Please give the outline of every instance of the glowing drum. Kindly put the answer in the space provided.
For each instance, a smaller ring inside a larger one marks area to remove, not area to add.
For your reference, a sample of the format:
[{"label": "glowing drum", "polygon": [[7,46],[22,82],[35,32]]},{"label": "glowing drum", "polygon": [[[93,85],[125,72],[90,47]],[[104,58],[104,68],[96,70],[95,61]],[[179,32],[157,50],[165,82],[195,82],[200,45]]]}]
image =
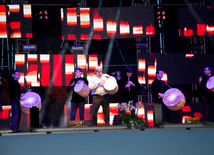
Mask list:
[{"label": "glowing drum", "polygon": [[109,76],[111,77],[106,79],[104,84],[104,88],[108,94],[113,95],[114,94],[118,91],[118,87],[116,79],[112,76]]},{"label": "glowing drum", "polygon": [[212,90],[210,91],[214,92],[214,76],[210,77],[211,78],[207,81],[206,85],[207,89]]},{"label": "glowing drum", "polygon": [[81,96],[84,97],[88,96],[89,92],[90,94],[90,91],[89,87],[83,82],[79,82],[81,83],[77,83],[74,88],[74,91]]},{"label": "glowing drum", "polygon": [[22,98],[21,96],[20,103],[21,109],[24,113],[29,114],[30,114],[30,108],[32,108],[34,106],[40,109],[38,110],[41,110],[41,98],[37,93],[33,92],[27,92]]},{"label": "glowing drum", "polygon": [[170,110],[175,111],[180,110],[185,104],[186,100],[184,95],[179,89],[175,88],[170,88],[172,89],[169,89],[164,93],[163,102]]}]

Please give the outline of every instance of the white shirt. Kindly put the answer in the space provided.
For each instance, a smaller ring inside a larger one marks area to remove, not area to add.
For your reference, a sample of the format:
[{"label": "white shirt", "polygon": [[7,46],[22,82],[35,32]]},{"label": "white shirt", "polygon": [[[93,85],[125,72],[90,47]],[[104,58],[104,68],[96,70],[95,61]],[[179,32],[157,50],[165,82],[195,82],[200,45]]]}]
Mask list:
[{"label": "white shirt", "polygon": [[103,96],[107,94],[107,93],[104,88],[104,85],[99,83],[102,81],[100,80],[106,80],[106,79],[105,75],[107,74],[102,74],[102,76],[100,78],[95,75],[90,78],[89,81],[89,87],[91,90],[91,95],[99,95]]}]

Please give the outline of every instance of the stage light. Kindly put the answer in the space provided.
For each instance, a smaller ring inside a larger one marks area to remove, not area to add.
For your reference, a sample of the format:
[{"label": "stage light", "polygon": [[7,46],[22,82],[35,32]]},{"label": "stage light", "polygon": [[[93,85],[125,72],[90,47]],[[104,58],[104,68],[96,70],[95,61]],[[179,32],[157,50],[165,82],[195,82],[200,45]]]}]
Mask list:
[{"label": "stage light", "polygon": [[139,49],[148,49],[148,43],[142,43],[144,42],[140,43],[136,43],[136,48]]},{"label": "stage light", "polygon": [[42,19],[46,19],[47,21],[48,17],[48,11],[44,10],[45,11],[39,11],[39,19],[41,20]]},{"label": "stage light", "polygon": [[84,53],[85,49],[84,46],[79,45],[77,46],[72,46],[71,48],[71,52],[76,53]]},{"label": "stage light", "polygon": [[157,14],[157,19],[160,20],[162,19],[163,20],[167,19],[166,18],[165,14],[166,16],[166,14],[165,10],[160,10],[162,11],[158,11]]},{"label": "stage light", "polygon": [[204,46],[202,45],[193,44],[192,46],[191,44],[191,50],[194,51],[203,51],[204,50]]}]

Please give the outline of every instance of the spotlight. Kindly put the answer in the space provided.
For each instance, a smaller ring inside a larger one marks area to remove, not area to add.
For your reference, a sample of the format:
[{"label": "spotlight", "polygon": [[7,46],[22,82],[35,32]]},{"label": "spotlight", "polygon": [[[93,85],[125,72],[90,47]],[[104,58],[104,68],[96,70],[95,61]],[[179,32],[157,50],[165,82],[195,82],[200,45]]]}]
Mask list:
[{"label": "spotlight", "polygon": [[136,43],[136,48],[139,49],[148,49],[148,43]]},{"label": "spotlight", "polygon": [[72,46],[71,49],[72,52],[75,53],[84,53],[84,46]]}]

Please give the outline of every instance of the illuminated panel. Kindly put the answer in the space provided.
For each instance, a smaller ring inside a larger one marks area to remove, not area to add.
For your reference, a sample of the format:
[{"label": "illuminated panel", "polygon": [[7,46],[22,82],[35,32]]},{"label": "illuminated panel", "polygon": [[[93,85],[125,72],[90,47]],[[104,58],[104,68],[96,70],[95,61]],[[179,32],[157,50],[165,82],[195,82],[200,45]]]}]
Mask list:
[{"label": "illuminated panel", "polygon": [[40,63],[42,64],[41,67],[41,76],[40,80],[41,86],[50,86],[50,55],[48,54],[41,54],[40,57]]},{"label": "illuminated panel", "polygon": [[102,39],[101,35],[97,34],[94,34],[93,37],[93,39]]},{"label": "illuminated panel", "polygon": [[207,32],[211,35],[214,35],[214,26],[211,26],[207,25],[206,28]]},{"label": "illuminated panel", "polygon": [[0,111],[0,118],[3,119],[8,119],[9,117],[9,111],[12,109],[10,105],[8,106],[2,106],[2,111]]},{"label": "illuminated panel", "polygon": [[27,84],[28,85],[35,86],[39,86],[40,85],[38,81],[37,80],[38,69],[38,65],[36,64],[30,64],[28,70],[28,71],[25,77]]},{"label": "illuminated panel", "polygon": [[61,8],[61,21],[65,20],[64,19],[64,15],[63,8]]},{"label": "illuminated panel", "polygon": [[98,55],[89,55],[89,70],[94,70],[97,65],[98,67]]},{"label": "illuminated panel", "polygon": [[20,77],[19,81],[20,85],[24,85],[24,79],[25,75],[24,72],[20,72]]},{"label": "illuminated panel", "polygon": [[116,22],[111,20],[107,20],[107,33],[108,37],[111,37],[115,35],[117,31],[116,28]]},{"label": "illuminated panel", "polygon": [[186,58],[193,58],[194,56],[194,54],[186,54]]},{"label": "illuminated panel", "polygon": [[31,9],[31,5],[23,5],[23,10],[24,18],[32,18]]},{"label": "illuminated panel", "polygon": [[69,26],[73,26],[77,25],[77,17],[76,8],[67,8],[67,25]]},{"label": "illuminated panel", "polygon": [[[103,31],[103,18],[100,16],[99,15],[97,12],[97,9],[95,9],[93,13],[94,16],[93,21],[94,30],[95,32],[98,31]],[[96,39],[100,39],[98,38],[93,38]]]},{"label": "illuminated panel", "polygon": [[204,36],[206,31],[206,27],[205,24],[197,24],[197,36]]},{"label": "illuminated panel", "polygon": [[84,55],[77,55],[77,67],[82,69],[86,69],[87,65],[86,60],[86,56]]},{"label": "illuminated panel", "polygon": [[10,25],[11,29],[20,29],[20,22],[19,21],[17,22],[10,22]]},{"label": "illuminated panel", "polygon": [[25,77],[27,84],[27,85],[36,86],[40,86],[40,83],[38,79],[38,69],[37,56],[39,55],[35,54],[28,54],[27,57],[28,55],[27,66],[27,73]]},{"label": "illuminated panel", "polygon": [[146,66],[145,59],[138,59],[138,73],[139,71],[141,75],[138,75],[138,80],[140,84],[146,84],[145,74]]},{"label": "illuminated panel", "polygon": [[65,75],[66,85],[67,87],[70,81],[73,77],[74,71],[74,59],[73,55],[65,55]]},{"label": "illuminated panel", "polygon": [[[121,38],[130,38],[142,36],[154,36],[155,32],[154,23],[154,7],[138,7],[136,8],[124,7],[120,8],[120,12],[119,16],[117,15],[118,11],[118,8],[77,8],[61,9],[62,36],[62,40],[74,40],[79,39],[83,40],[94,39],[103,39],[112,37]],[[140,14],[140,16],[133,16],[133,14]],[[145,30],[142,29],[145,28]]]},{"label": "illuminated panel", "polygon": [[6,17],[6,10],[5,5],[0,5],[0,38],[7,38],[7,32]]},{"label": "illuminated panel", "polygon": [[90,8],[80,8],[80,26],[83,27],[90,27]]},{"label": "illuminated panel", "polygon": [[94,73],[96,72],[87,72],[87,80],[90,81],[91,77],[96,74]]},{"label": "illuminated panel", "polygon": [[53,66],[53,85],[56,86],[62,86],[62,55],[54,55]]},{"label": "illuminated panel", "polygon": [[182,109],[183,112],[190,112],[191,111],[190,106],[183,106]]},{"label": "illuminated panel", "polygon": [[20,65],[24,65],[25,63],[25,54],[15,54],[15,66]]},{"label": "illuminated panel", "polygon": [[149,127],[154,127],[153,113],[153,110],[148,110],[147,112],[148,126]]},{"label": "illuminated panel", "polygon": [[[11,21],[10,24],[11,27],[12,25],[11,29],[13,30],[11,34],[10,35],[11,38],[21,38],[22,36],[20,29],[21,26],[20,21]],[[20,13],[20,6],[18,5],[8,5],[9,9],[8,16],[11,16],[11,13]]]},{"label": "illuminated panel", "polygon": [[167,73],[163,72],[162,82],[163,80],[166,84],[168,80],[167,76]]},{"label": "illuminated panel", "polygon": [[8,5],[9,9],[9,12],[17,13],[20,12],[20,5]]},{"label": "illuminated panel", "polygon": [[202,116],[201,112],[194,112],[194,117],[198,118],[202,118]]},{"label": "illuminated panel", "polygon": [[154,35],[155,33],[155,29],[153,25],[152,26],[152,22],[149,27],[148,25],[146,28],[146,35]]},{"label": "illuminated panel", "polygon": [[148,84],[151,84],[156,76],[156,68],[157,64],[157,60],[155,57],[155,60],[154,65],[148,65],[148,75],[149,79],[148,80]]},{"label": "illuminated panel", "polygon": [[[76,35],[69,34],[68,36],[68,40],[76,40],[76,38],[77,40]],[[64,39],[63,38],[63,40],[64,40]]]},{"label": "illuminated panel", "polygon": [[146,66],[145,59],[139,59],[138,62],[138,71],[143,72],[145,72],[146,68]]},{"label": "illuminated panel", "polygon": [[80,37],[81,40],[88,40],[89,38],[90,37],[86,34],[81,34]]},{"label": "illuminated panel", "polygon": [[142,35],[143,33],[143,26],[141,25],[139,26],[133,26],[133,35]]},{"label": "illuminated panel", "polygon": [[128,22],[120,21],[120,35],[128,35],[130,32],[130,27]]},{"label": "illuminated panel", "polygon": [[185,27],[184,30],[184,36],[187,37],[193,36],[193,29],[187,29],[187,27]]}]

